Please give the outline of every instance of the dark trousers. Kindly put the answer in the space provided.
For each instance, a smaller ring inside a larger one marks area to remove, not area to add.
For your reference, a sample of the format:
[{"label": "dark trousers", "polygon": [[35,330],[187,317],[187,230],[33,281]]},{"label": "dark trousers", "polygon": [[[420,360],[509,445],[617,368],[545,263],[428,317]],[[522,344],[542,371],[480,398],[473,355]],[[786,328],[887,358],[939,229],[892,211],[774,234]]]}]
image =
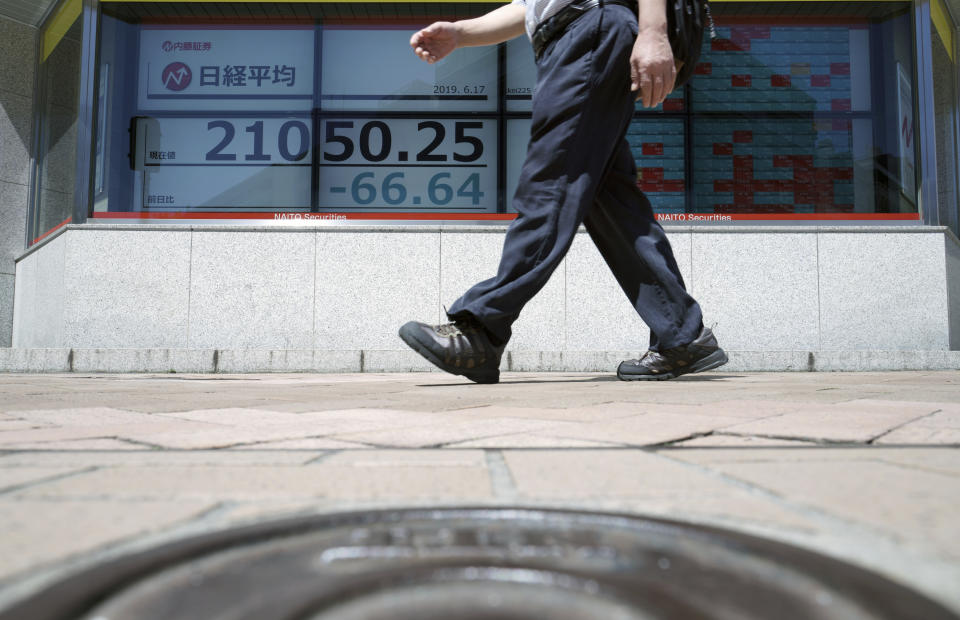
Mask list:
[{"label": "dark trousers", "polygon": [[544,286],[568,250],[582,222],[629,299],[651,331],[651,350],[662,350],[693,342],[702,328],[702,313],[696,301],[687,293],[667,236],[656,220],[649,201],[636,184],[636,166],[625,135],[634,111],[634,96],[630,89],[629,57],[636,37],[637,15],[621,5],[607,5],[589,10],[547,47],[538,62],[537,89],[533,104],[531,138],[513,204],[518,216],[507,232],[497,276],[474,286],[449,308],[450,318],[472,315],[497,339],[504,343],[511,337],[511,326],[527,302]]}]

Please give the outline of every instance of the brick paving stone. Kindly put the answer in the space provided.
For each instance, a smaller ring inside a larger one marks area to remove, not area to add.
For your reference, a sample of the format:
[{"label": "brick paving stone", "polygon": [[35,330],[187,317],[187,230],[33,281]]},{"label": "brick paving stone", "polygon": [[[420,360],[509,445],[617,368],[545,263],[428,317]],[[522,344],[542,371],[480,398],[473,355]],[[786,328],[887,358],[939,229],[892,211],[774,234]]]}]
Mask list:
[{"label": "brick paving stone", "polygon": [[708,448],[688,447],[672,447],[669,451],[670,457],[681,461],[705,465],[717,463],[749,463],[822,461],[836,463],[840,466],[848,462],[869,461],[878,461],[892,450],[856,444],[844,445],[839,444],[827,445],[802,442],[802,444],[788,448],[759,446],[746,449],[739,447]]},{"label": "brick paving stone", "polygon": [[935,444],[960,446],[960,428],[936,428],[920,424],[908,426],[897,430],[877,440],[876,443],[881,445],[900,444],[924,444],[928,445]]},{"label": "brick paving stone", "polygon": [[512,450],[503,452],[503,457],[512,475],[516,488],[522,496],[534,498],[565,498],[583,500],[602,498],[647,497],[671,494],[684,494],[699,495],[727,491],[727,485],[719,479],[712,478],[695,468],[640,450],[596,450],[554,451]]},{"label": "brick paving stone", "polygon": [[226,523],[231,525],[239,523],[256,522],[272,519],[281,519],[307,513],[316,513],[318,509],[326,506],[323,502],[313,499],[308,500],[300,499],[274,500],[268,502],[256,501],[244,501],[231,503],[227,508],[223,518]]},{"label": "brick paving stone", "polygon": [[472,497],[466,500],[434,499],[429,497],[409,498],[396,496],[372,499],[356,498],[325,498],[306,500],[273,500],[269,502],[241,501],[226,503],[219,522],[224,526],[237,526],[267,520],[275,520],[301,516],[359,511],[378,511],[394,509],[429,508],[440,506],[462,506],[468,503],[472,506],[514,506],[511,502],[489,497]]},{"label": "brick paving stone", "polygon": [[115,399],[116,403],[125,405],[128,409],[142,413],[157,414],[167,414],[206,409],[239,408],[273,408],[278,401],[264,398],[242,398],[237,396],[227,397],[220,395],[201,395],[196,397],[180,395],[173,397],[169,395],[138,399],[135,403],[130,403],[129,398],[118,397]]},{"label": "brick paving stone", "polygon": [[152,437],[166,434],[185,435],[203,432],[208,429],[217,429],[212,425],[182,420],[163,419],[151,419],[151,420],[127,424],[117,424],[98,426],[70,426],[33,429],[0,433],[0,450],[18,445],[100,438],[127,438],[135,440],[142,438],[148,440]]},{"label": "brick paving stone", "polygon": [[15,467],[7,466],[5,462],[0,461],[0,493],[8,492],[12,489],[47,479],[58,477],[81,469],[75,466],[23,466]]},{"label": "brick paving stone", "polygon": [[960,406],[954,404],[940,403],[930,403],[940,410],[931,415],[909,423],[877,439],[876,444],[949,444],[960,445]]},{"label": "brick paving stone", "polygon": [[179,419],[228,426],[256,427],[286,425],[294,425],[300,422],[296,414],[259,409],[232,407],[231,408],[209,409],[198,409],[156,414],[156,417]]},{"label": "brick paving stone", "polygon": [[0,467],[25,466],[23,465],[49,467],[73,465],[77,468],[127,466],[208,466],[212,467],[254,465],[303,465],[325,454],[323,450],[209,450],[146,450],[142,449],[135,451],[35,451],[15,452],[0,456]]},{"label": "brick paving stone", "polygon": [[345,441],[324,437],[310,437],[306,438],[282,440],[238,445],[229,448],[229,450],[239,451],[262,450],[327,450],[360,449],[366,449],[371,447],[362,443]]},{"label": "brick paving stone", "polygon": [[420,426],[431,424],[442,424],[454,419],[442,413],[432,413],[395,409],[356,408],[355,409],[314,411],[297,414],[304,424],[310,424],[318,435],[328,435]]},{"label": "brick paving stone", "polygon": [[322,462],[323,466],[380,468],[407,467],[459,467],[486,468],[486,457],[484,451],[480,450],[401,450],[383,449],[379,450],[351,451],[332,454]]},{"label": "brick paving stone", "polygon": [[0,444],[0,450],[29,451],[61,451],[70,452],[95,450],[100,451],[113,451],[142,450],[146,447],[141,444],[109,438],[83,438],[83,439],[41,442],[17,442]]},{"label": "brick paving stone", "polygon": [[0,433],[17,430],[24,430],[38,428],[50,427],[51,425],[19,419],[7,418],[5,419],[0,419]]},{"label": "brick paving stone", "polygon": [[569,423],[564,426],[545,430],[542,434],[556,437],[634,445],[656,445],[683,439],[744,422],[742,417],[704,415],[692,413],[693,407],[685,407],[681,412],[677,409],[684,406],[671,405],[662,407],[645,414],[603,422],[585,423]]},{"label": "brick paving stone", "polygon": [[694,468],[640,450],[617,450],[537,451],[512,450],[502,452],[516,486],[519,501],[534,500],[554,500],[589,504],[592,509],[627,509],[647,514],[689,519],[706,515],[731,520],[746,520],[758,522],[772,522],[784,527],[813,530],[817,528],[809,519],[785,509],[769,499],[755,496]]},{"label": "brick paving stone", "polygon": [[[156,432],[149,429],[132,429],[122,433],[122,437],[168,448],[187,449],[202,449],[217,448],[274,441],[293,440],[332,435],[342,433],[411,427],[427,424],[436,424],[446,419],[439,415],[393,410],[357,409],[356,410],[315,412],[296,414],[253,411],[249,414],[254,421],[248,425],[238,419],[231,425],[190,420],[192,424],[207,424],[206,428],[195,430],[174,429],[167,432]],[[267,421],[275,416],[284,420],[273,424]],[[224,422],[231,418],[221,416],[216,418]],[[234,417],[247,414],[229,414]],[[211,419],[205,414],[200,417]]]},{"label": "brick paving stone", "polygon": [[505,417],[563,421],[586,422],[601,421],[633,416],[645,412],[653,405],[643,405],[632,403],[606,403],[592,406],[565,408],[553,408],[493,405],[448,411],[448,415],[466,418],[488,418]]},{"label": "brick paving stone", "polygon": [[552,437],[534,433],[519,433],[489,437],[448,444],[443,447],[448,449],[467,448],[505,449],[518,448],[547,448],[554,449],[577,448],[596,448],[624,446],[625,444],[610,442],[589,441],[569,438]]},{"label": "brick paving stone", "polygon": [[677,442],[674,446],[687,448],[706,447],[808,447],[816,444],[799,440],[781,439],[772,439],[761,437],[720,434],[713,434],[708,436],[698,437],[693,439]]},{"label": "brick paving stone", "polygon": [[591,509],[632,513],[693,523],[707,523],[741,530],[752,527],[761,527],[782,536],[784,532],[803,533],[807,535],[817,535],[826,528],[817,520],[791,510],[769,499],[763,498],[742,490],[726,490],[721,494],[705,494],[667,493],[654,495],[624,498],[616,500],[602,499],[591,500]]},{"label": "brick paving stone", "polygon": [[777,494],[782,497],[852,521],[869,525],[898,539],[927,546],[960,561],[960,527],[957,520],[955,503],[944,499],[960,497],[960,478],[936,473],[913,471],[881,462],[859,461],[849,462],[838,468],[836,462],[770,462],[761,463],[727,463],[711,465],[713,469]]},{"label": "brick paving stone", "polygon": [[879,460],[896,465],[954,476],[960,476],[960,450],[945,448],[899,448],[893,449],[876,450],[875,457]]},{"label": "brick paving stone", "polygon": [[804,409],[809,404],[799,401],[735,399],[703,404],[702,408],[706,410],[701,414],[718,415],[729,417],[741,417],[749,419],[757,419]]},{"label": "brick paving stone", "polygon": [[776,416],[784,412],[796,410],[803,406],[799,403],[785,402],[778,405],[769,401],[735,400],[691,406],[692,405],[663,404],[651,405],[648,411],[652,413],[703,416],[708,416],[723,420],[729,418],[738,418],[738,424],[745,420],[753,420]]},{"label": "brick paving stone", "polygon": [[337,435],[335,438],[350,441],[358,441],[386,447],[396,447],[419,448],[436,446],[527,431],[550,429],[561,429],[574,423],[502,417],[467,420],[448,421],[442,424]]},{"label": "brick paving stone", "polygon": [[820,440],[864,442],[900,425],[933,412],[937,408],[930,404],[910,402],[884,401],[863,399],[835,404],[810,406],[802,410],[728,427],[728,431],[752,435]]},{"label": "brick paving stone", "polygon": [[326,399],[277,400],[267,401],[260,406],[268,406],[270,410],[283,413],[299,413],[363,409],[397,410],[401,408],[407,411],[434,411],[433,407],[420,407],[412,403],[405,403],[401,398],[395,401],[379,397],[366,397],[354,395],[350,397],[338,395],[331,395]]},{"label": "brick paving stone", "polygon": [[108,496],[116,501],[142,501],[166,499],[187,499],[211,501],[262,501],[331,498],[373,499],[384,498],[430,498],[441,500],[482,498],[490,495],[489,479],[485,467],[440,467],[417,465],[377,468],[375,476],[365,467],[328,465],[320,463],[309,467],[267,465],[202,467],[168,466],[145,467],[139,466],[108,468],[74,476],[69,479],[36,485],[15,493],[13,497],[39,499],[100,499]]},{"label": "brick paving stone", "polygon": [[885,395],[876,397],[878,400],[909,401],[913,402],[950,403],[954,405],[960,404],[960,395],[956,387],[950,388],[927,386],[892,386],[889,392]]},{"label": "brick paving stone", "polygon": [[160,421],[156,417],[136,412],[106,407],[95,407],[91,408],[78,407],[58,409],[29,409],[9,412],[21,419],[37,423],[42,425],[77,428],[111,426],[127,424],[151,424]]},{"label": "brick paving stone", "polygon": [[87,552],[169,526],[193,518],[211,507],[209,502],[178,499],[160,502],[128,502],[121,505],[109,498],[101,501],[53,501],[13,499],[0,497],[0,512],[3,516],[3,534],[0,538],[0,579],[7,578],[19,572],[39,568],[45,565],[57,565],[75,554]]}]

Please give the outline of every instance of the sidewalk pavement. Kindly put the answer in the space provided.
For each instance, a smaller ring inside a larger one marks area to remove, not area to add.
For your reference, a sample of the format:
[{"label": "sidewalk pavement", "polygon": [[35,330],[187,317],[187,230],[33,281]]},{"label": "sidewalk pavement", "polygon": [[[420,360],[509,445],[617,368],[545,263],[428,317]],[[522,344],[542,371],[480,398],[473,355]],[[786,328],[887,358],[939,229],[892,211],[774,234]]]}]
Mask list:
[{"label": "sidewalk pavement", "polygon": [[880,572],[960,610],[960,371],[866,373],[710,373],[659,383],[625,383],[605,374],[505,373],[499,385],[481,386],[442,373],[316,375],[0,375],[0,607],[58,577],[106,559],[183,537],[280,516],[400,506],[520,505],[620,511],[721,526],[803,546]]}]

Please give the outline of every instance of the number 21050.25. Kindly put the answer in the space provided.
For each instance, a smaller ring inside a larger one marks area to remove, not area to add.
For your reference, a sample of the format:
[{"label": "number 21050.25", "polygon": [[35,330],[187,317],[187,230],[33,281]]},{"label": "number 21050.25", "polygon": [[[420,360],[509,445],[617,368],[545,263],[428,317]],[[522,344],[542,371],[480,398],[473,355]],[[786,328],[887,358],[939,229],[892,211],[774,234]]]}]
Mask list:
[{"label": "number 21050.25", "polygon": [[[341,145],[339,152],[324,149],[323,157],[326,162],[344,162],[352,158],[358,149],[363,160],[374,163],[381,162],[388,159],[392,153],[393,141],[390,126],[384,121],[372,120],[362,124],[356,142],[347,132],[354,129],[356,122],[347,120],[331,120],[326,122],[324,143]],[[416,152],[415,161],[423,163],[439,163],[451,160],[462,163],[476,162],[483,156],[484,144],[480,138],[467,132],[484,129],[481,121],[458,121],[454,123],[454,145],[467,147],[465,152],[455,150],[450,154],[439,152],[446,138],[447,126],[439,121],[428,120],[417,122],[417,132],[433,132],[429,142]],[[307,123],[297,120],[288,120],[280,126],[277,137],[277,151],[282,159],[288,162],[301,162],[310,152],[310,131]],[[208,131],[223,130],[223,135],[217,144],[205,154],[205,161],[238,161],[238,154],[227,151],[237,135],[235,124],[226,120],[214,120],[207,123]],[[243,160],[249,162],[270,162],[273,158],[264,148],[264,121],[260,120],[245,127],[243,131],[253,135],[252,153],[243,154]],[[379,141],[371,139],[376,131]]]}]

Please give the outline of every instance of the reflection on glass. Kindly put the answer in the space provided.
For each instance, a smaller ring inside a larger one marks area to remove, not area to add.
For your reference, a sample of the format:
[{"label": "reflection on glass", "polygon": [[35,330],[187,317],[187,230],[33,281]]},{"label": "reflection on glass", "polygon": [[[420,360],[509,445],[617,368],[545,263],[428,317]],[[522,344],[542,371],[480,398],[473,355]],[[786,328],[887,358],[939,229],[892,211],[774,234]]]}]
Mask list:
[{"label": "reflection on glass", "polygon": [[536,66],[532,47],[528,39],[524,36],[513,39],[506,43],[506,68],[504,97],[506,110],[510,112],[532,112],[532,102],[536,81]]},{"label": "reflection on glass", "polygon": [[685,195],[684,146],[684,122],[680,120],[650,117],[634,120],[628,129],[626,138],[630,145],[637,164],[637,182],[642,191],[646,194],[657,213],[665,214],[684,213],[686,209]]},{"label": "reflection on glass", "polygon": [[76,175],[77,133],[82,28],[78,17],[41,64],[41,91],[43,96],[41,113],[38,152],[37,207],[34,217],[34,232],[37,239],[72,217]]},{"label": "reflection on glass", "polygon": [[902,9],[885,7],[882,19],[803,16],[793,20],[737,16],[718,18],[717,39],[705,38],[704,51],[690,85],[694,211],[700,213],[739,214],[821,214],[916,213],[912,84],[910,76],[897,68],[911,66],[909,15]]},{"label": "reflection on glass", "polygon": [[694,125],[693,138],[695,169],[695,202],[698,212],[731,213],[853,213],[855,209],[851,122],[846,119],[825,119],[813,121],[804,119],[760,118],[754,120],[736,119],[697,120]]},{"label": "reflection on glass", "polygon": [[520,171],[527,152],[532,122],[529,118],[507,120],[506,143],[506,175],[505,200],[508,212],[516,213],[516,209],[512,205],[512,199],[517,189],[519,182]]},{"label": "reflection on glass", "polygon": [[[960,93],[957,82],[957,66],[948,51],[948,42],[941,37],[941,28],[935,25],[932,29],[932,49],[937,168],[938,174],[937,185],[939,196],[939,224],[951,227],[955,234],[960,235],[960,197],[958,191],[960,165],[957,160],[960,149],[958,142],[960,128],[956,127],[957,109],[960,104]],[[940,27],[948,28],[953,25],[948,22]],[[947,16],[943,13],[943,20],[949,20]],[[950,34],[945,29],[943,34]]]},{"label": "reflection on glass", "polygon": [[142,184],[137,193],[144,210],[179,210],[217,208],[257,209],[266,205],[283,209],[310,208],[311,131],[309,117],[224,117],[186,118],[182,117],[138,118],[134,126],[137,182]]},{"label": "reflection on glass", "polygon": [[[409,51],[409,41],[414,25],[393,27],[348,26],[328,26],[324,28],[321,56],[322,74],[321,110],[403,111],[459,111],[496,112],[498,103],[497,80],[497,46],[462,48],[435,64],[425,63]],[[350,61],[345,63],[344,50],[349,50]]]},{"label": "reflection on glass", "polygon": [[706,41],[703,55],[696,68],[692,94],[694,111],[750,112],[756,111],[813,112],[839,112],[852,110],[851,72],[858,72],[860,62],[869,63],[869,48],[851,43],[861,41],[854,32],[868,29],[866,23],[851,26],[793,25],[776,26],[748,23],[718,27],[716,39]]}]

